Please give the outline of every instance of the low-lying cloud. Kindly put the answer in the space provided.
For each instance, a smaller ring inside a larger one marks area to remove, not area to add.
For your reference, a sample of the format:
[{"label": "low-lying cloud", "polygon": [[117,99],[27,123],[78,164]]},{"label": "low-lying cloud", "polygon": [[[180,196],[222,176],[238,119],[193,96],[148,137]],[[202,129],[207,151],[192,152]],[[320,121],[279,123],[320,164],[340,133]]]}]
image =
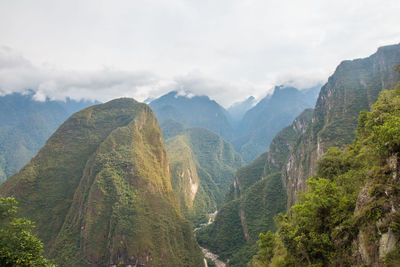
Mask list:
[{"label": "low-lying cloud", "polygon": [[4,0],[0,2],[0,27],[1,45],[9,46],[0,48],[0,92],[4,94],[12,92],[24,92],[27,88],[34,89],[37,99],[52,98],[61,99],[67,96],[76,99],[84,98],[105,101],[115,97],[128,96],[143,100],[148,97],[156,97],[171,90],[183,91],[201,95],[208,95],[225,106],[252,95],[259,97],[268,93],[274,85],[289,85],[301,88],[309,87],[327,79],[342,60],[369,56],[380,46],[400,42],[400,17],[398,13],[400,2],[396,0],[338,0],[332,1],[310,0],[291,1],[271,0],[223,0],[217,1],[157,0],[139,1],[121,0],[109,1],[87,0],[54,1]]},{"label": "low-lying cloud", "polygon": [[[170,91],[177,91],[181,95],[191,97],[195,95],[206,95],[226,106],[234,101],[241,100],[257,92],[261,92],[260,97],[271,91],[273,84],[267,84],[257,85],[244,82],[238,83],[223,81],[207,77],[199,71],[193,72],[170,79],[166,79],[154,73],[142,71],[142,72],[125,71],[107,68],[95,71],[83,71],[63,70],[46,66],[36,66],[20,54],[8,47],[2,46],[0,50],[0,94],[4,95],[16,92],[21,93],[34,92],[34,100],[43,101],[47,98],[55,100],[64,100],[68,98],[79,100],[96,100],[104,102],[119,97],[132,97],[140,101],[150,97],[157,97]],[[315,79],[311,85],[316,84]]]}]

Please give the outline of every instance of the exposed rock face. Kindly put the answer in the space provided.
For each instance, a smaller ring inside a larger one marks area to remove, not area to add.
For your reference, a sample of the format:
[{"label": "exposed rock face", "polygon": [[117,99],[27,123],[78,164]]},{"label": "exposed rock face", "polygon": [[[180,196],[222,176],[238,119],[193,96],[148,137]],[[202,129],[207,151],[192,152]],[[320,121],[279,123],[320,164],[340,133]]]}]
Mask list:
[{"label": "exposed rock face", "polygon": [[360,214],[363,210],[367,210],[373,203],[377,206],[381,206],[381,212],[379,220],[374,220],[374,218],[365,218],[366,222],[361,225],[361,229],[358,234],[356,240],[353,244],[353,252],[354,264],[361,265],[376,266],[376,267],[385,265],[384,260],[388,253],[392,252],[394,248],[400,244],[400,238],[399,234],[394,232],[392,228],[395,224],[395,220],[398,220],[399,215],[398,211],[400,204],[400,196],[398,192],[392,188],[395,186],[400,186],[400,181],[398,177],[400,165],[398,153],[387,158],[387,166],[389,167],[390,177],[388,183],[392,186],[383,185],[384,194],[380,195],[372,194],[373,186],[372,182],[376,183],[380,181],[367,182],[360,192],[356,204],[355,215]]},{"label": "exposed rock face", "polygon": [[[250,259],[255,251],[256,243],[259,233],[274,229],[273,217],[286,209],[286,192],[284,186],[284,178],[282,170],[285,165],[285,161],[288,154],[296,143],[299,136],[304,132],[311,120],[312,110],[307,108],[291,125],[280,131],[271,143],[269,152],[262,155],[250,164],[238,170],[232,186],[216,218],[216,222],[197,235],[201,245],[206,247],[219,255],[225,260],[230,259],[230,265],[239,266],[245,265]],[[236,254],[243,262],[235,261]]]},{"label": "exposed rock face", "polygon": [[191,221],[197,225],[208,221],[208,214],[214,212],[221,203],[233,180],[235,171],[244,164],[239,154],[234,151],[233,147],[219,136],[212,132],[206,129],[197,127],[183,129],[178,135],[169,138],[165,141],[168,154],[170,159],[171,173],[171,178],[174,192],[176,193],[184,213]]},{"label": "exposed rock face", "polygon": [[[249,196],[253,195],[252,199],[259,199],[271,197],[271,193],[267,194],[265,190],[258,189],[267,181],[275,181],[279,177],[281,185],[274,188],[276,192],[280,186],[286,192],[287,202],[280,198],[268,199],[276,206],[284,202],[286,210],[296,202],[296,193],[305,190],[307,179],[316,173],[317,162],[324,154],[329,147],[334,146],[342,147],[351,143],[354,137],[359,113],[363,110],[368,110],[377,99],[380,91],[384,88],[391,89],[397,82],[399,75],[394,69],[395,65],[400,64],[400,44],[379,48],[376,53],[368,58],[342,62],[328,81],[322,88],[318,98],[315,110],[297,118],[294,123],[277,134],[269,147],[269,152],[242,169],[237,172],[235,183],[227,197],[227,201],[217,217],[215,225],[210,226],[209,234],[213,237],[226,230],[224,225],[228,224],[227,220],[236,221],[233,217],[227,215],[237,213],[242,208],[245,214],[250,236],[252,235],[252,229],[257,229],[258,233],[268,231],[273,226],[262,225],[262,229],[250,228],[255,225],[250,222],[249,214],[258,214],[259,217],[264,216],[263,222],[272,221],[274,213],[256,211],[257,202],[251,202]],[[379,260],[379,249],[370,253],[360,245],[361,253],[354,256],[360,258],[362,253],[365,257],[372,257],[368,262],[376,262],[376,256]],[[393,237],[389,234],[382,239],[381,252],[385,251],[385,246],[392,246]],[[230,242],[209,248],[219,254],[228,247]],[[264,169],[261,174],[257,174],[258,167],[263,165]],[[244,245],[246,239],[242,238],[240,242]],[[361,233],[360,239],[364,240]],[[250,212],[251,206],[254,212]],[[259,162],[264,159],[264,163]]]},{"label": "exposed rock face", "polygon": [[354,137],[359,113],[363,110],[369,110],[371,105],[376,101],[380,91],[384,88],[391,89],[397,82],[399,75],[394,69],[395,65],[400,64],[400,45],[392,45],[379,48],[377,52],[368,58],[344,61],[338,66],[334,74],[330,77],[328,81],[322,88],[314,110],[312,122],[300,138],[300,142],[291,151],[286,164],[286,175],[288,198],[288,207],[295,203],[296,193],[305,189],[305,181],[315,173],[317,160],[321,158],[326,150],[332,146],[342,147],[347,144],[350,144]]},{"label": "exposed rock face", "polygon": [[38,155],[17,174],[8,179],[0,188],[0,196],[13,195],[21,202],[20,214],[35,221],[40,238],[44,241],[47,254],[61,266],[111,265],[182,266],[201,266],[203,259],[194,239],[190,226],[181,214],[173,194],[169,173],[168,160],[157,121],[150,108],[131,99],[118,99],[105,104],[93,106],[75,114],[63,124],[40,151]]}]

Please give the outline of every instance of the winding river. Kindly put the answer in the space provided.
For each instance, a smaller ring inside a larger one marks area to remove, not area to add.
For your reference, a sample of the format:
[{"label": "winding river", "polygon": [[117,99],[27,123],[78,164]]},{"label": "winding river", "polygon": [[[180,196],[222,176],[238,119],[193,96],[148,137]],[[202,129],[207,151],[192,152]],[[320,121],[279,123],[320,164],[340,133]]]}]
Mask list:
[{"label": "winding river", "polygon": [[[226,267],[227,264],[224,262],[218,259],[219,258],[218,255],[215,254],[211,252],[207,249],[200,246],[200,247],[205,258],[204,257],[204,261],[205,267],[208,267],[207,260],[205,259],[209,259],[211,260],[215,263],[216,267]],[[208,223],[200,225],[200,227],[194,229],[194,232],[196,232],[201,229],[209,225],[213,222],[214,222],[216,216],[218,212],[219,211],[215,211],[214,213],[209,214],[209,219]]]}]

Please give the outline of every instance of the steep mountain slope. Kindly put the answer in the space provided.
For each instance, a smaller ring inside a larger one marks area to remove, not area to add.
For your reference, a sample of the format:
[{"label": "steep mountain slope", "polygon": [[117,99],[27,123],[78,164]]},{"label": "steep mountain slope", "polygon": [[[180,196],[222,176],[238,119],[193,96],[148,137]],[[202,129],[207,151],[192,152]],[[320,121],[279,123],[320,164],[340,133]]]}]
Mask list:
[{"label": "steep mountain slope", "polygon": [[400,152],[400,84],[394,91],[384,90],[370,112],[362,112],[359,118],[359,124],[356,138],[352,144],[342,151],[335,147],[330,148],[318,163],[316,175],[308,181],[308,189],[300,198],[298,204],[292,207],[286,215],[280,217],[278,221],[279,229],[275,235],[268,233],[260,238],[260,249],[257,255],[253,260],[251,266],[393,266],[400,266],[400,212],[398,208],[400,204],[399,156]]},{"label": "steep mountain slope", "polygon": [[282,168],[289,153],[291,148],[295,145],[299,137],[311,122],[312,110],[308,109],[303,112],[291,125],[285,128],[278,133],[271,143],[269,152],[262,155],[249,165],[242,168],[237,171],[234,182],[218,214],[214,223],[204,230],[197,234],[198,240],[201,246],[205,246],[225,260],[229,259],[229,266],[244,266],[257,251],[256,241],[260,232],[274,229],[273,217],[277,214],[286,210],[286,194],[284,185],[281,178],[282,174]]},{"label": "steep mountain slope", "polygon": [[275,135],[282,129],[293,121],[304,109],[313,107],[317,98],[320,86],[301,91],[292,87],[277,86],[274,90],[273,94],[264,98],[255,106],[251,109],[247,111],[237,128],[233,143],[235,148],[242,156],[246,162],[250,162],[268,149],[270,143]]},{"label": "steep mountain slope", "polygon": [[88,106],[92,105],[95,103],[83,101],[79,102],[68,100],[65,102],[47,100],[43,102],[36,101],[32,98],[32,94],[23,95],[15,93],[10,95],[0,96],[0,183],[10,176],[18,172],[39,150],[54,131],[73,113]]},{"label": "steep mountain slope", "polygon": [[[266,177],[273,176],[280,172],[281,183],[287,196],[286,209],[295,203],[297,192],[305,190],[306,186],[306,180],[314,174],[317,166],[316,162],[330,146],[335,145],[340,147],[351,142],[356,128],[358,114],[362,110],[369,109],[370,105],[375,101],[382,88],[392,88],[400,75],[393,69],[395,65],[400,63],[400,44],[379,48],[376,53],[368,58],[342,62],[334,73],[329,79],[327,84],[322,88],[314,111],[308,114],[311,118],[306,123],[296,120],[292,126],[298,129],[296,135],[284,130],[279,133],[271,144],[267,157],[267,161],[264,167],[264,172],[261,176],[250,174],[233,184],[240,190],[241,180],[257,181],[257,177]],[[230,265],[235,266],[237,257],[242,258],[248,257],[251,253],[246,251],[239,253],[240,248],[233,249],[232,240],[224,240],[220,242],[212,238],[225,230],[221,229],[229,224],[226,220],[239,221],[228,215],[223,223],[223,213],[236,215],[239,211],[246,216],[247,212],[241,212],[237,203],[235,207],[231,200],[224,205],[220,211],[221,217],[217,216],[215,225],[206,230],[204,235],[199,234],[200,244],[210,248],[216,253],[226,257],[231,257]],[[272,222],[273,213],[263,218],[264,222]],[[245,229],[242,222],[242,227],[235,228],[233,236],[238,236],[237,232]],[[274,207],[283,204],[279,197],[276,202],[269,204]],[[266,198],[269,194],[262,193],[254,198]],[[262,217],[265,211],[259,212],[255,211],[255,216]],[[228,201],[233,198],[235,191],[231,191]],[[266,225],[263,232],[274,227]],[[232,206],[226,211],[222,210],[228,205]]]},{"label": "steep mountain slope", "polygon": [[172,119],[184,125],[202,127],[208,129],[221,136],[226,140],[231,140],[233,132],[228,117],[228,113],[224,108],[214,101],[209,99],[207,96],[195,96],[191,97],[179,95],[178,92],[173,91],[151,102],[150,105],[157,117],[157,118],[161,125],[166,121]]},{"label": "steep mountain slope", "polygon": [[173,187],[179,198],[184,212],[195,224],[208,222],[208,213],[214,212],[221,203],[225,194],[233,181],[235,171],[243,165],[240,155],[236,153],[231,145],[223,140],[221,137],[206,129],[197,127],[185,129],[178,135],[166,140],[166,146],[170,161],[171,178]]},{"label": "steep mountain slope", "polygon": [[25,216],[36,222],[39,237],[44,241],[46,253],[61,266],[86,266],[90,265],[105,266],[120,264],[155,266],[202,266],[203,260],[192,233],[191,227],[181,214],[173,194],[168,168],[168,160],[157,121],[150,108],[131,99],[118,99],[104,104],[90,107],[71,116],[52,136],[34,159],[17,174],[11,177],[0,186],[0,195],[5,196],[14,195],[20,203],[20,215]]},{"label": "steep mountain slope", "polygon": [[294,147],[286,163],[286,173],[283,179],[287,185],[288,199],[288,207],[295,203],[296,192],[305,189],[305,183],[306,179],[315,173],[317,160],[321,158],[324,153],[329,147],[334,146],[342,147],[346,144],[349,144],[355,135],[358,114],[363,110],[368,110],[376,100],[380,91],[384,88],[391,89],[396,84],[399,74],[394,70],[394,66],[400,63],[400,45],[392,45],[379,48],[376,53],[367,58],[348,61],[343,61],[337,68],[335,72],[329,79],[327,83],[322,87],[315,109],[312,120],[313,122],[301,138],[301,142]]},{"label": "steep mountain slope", "polygon": [[242,119],[246,112],[252,108],[256,104],[256,100],[254,96],[250,96],[250,97],[243,101],[232,104],[227,110],[234,125],[238,124]]}]

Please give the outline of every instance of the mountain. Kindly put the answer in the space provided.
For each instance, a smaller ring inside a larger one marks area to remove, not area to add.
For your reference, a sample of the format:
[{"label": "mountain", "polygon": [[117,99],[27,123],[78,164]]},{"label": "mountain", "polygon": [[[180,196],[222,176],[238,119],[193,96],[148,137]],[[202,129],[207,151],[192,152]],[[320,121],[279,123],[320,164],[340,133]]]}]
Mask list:
[{"label": "mountain", "polygon": [[400,156],[400,84],[396,89],[382,91],[377,102],[372,107],[371,112],[362,112],[359,117],[357,134],[352,144],[342,150],[332,146],[317,163],[316,175],[308,180],[308,190],[299,198],[298,204],[293,206],[287,213],[277,219],[279,229],[275,235],[270,232],[260,236],[260,249],[249,266],[400,266],[400,212],[398,208],[400,204],[399,178]]},{"label": "mountain", "polygon": [[227,110],[234,125],[240,122],[247,111],[256,105],[256,100],[254,96],[250,96],[250,97],[243,101],[237,102],[231,105]]},{"label": "mountain", "polygon": [[234,178],[234,174],[244,163],[240,155],[234,149],[231,144],[227,143],[217,132],[221,133],[221,129],[231,129],[226,111],[214,101],[204,96],[179,96],[177,92],[172,92],[154,101],[150,104],[156,115],[163,133],[165,143],[170,162],[171,179],[174,191],[180,201],[182,212],[196,225],[208,222],[208,213],[213,213],[222,202],[225,195]]},{"label": "mountain", "polygon": [[104,104],[92,106],[74,114],[53,134],[36,156],[17,174],[6,180],[0,187],[0,196],[14,196],[20,203],[19,215],[30,218],[35,222],[38,235],[44,242],[46,254],[60,266],[99,266],[122,265],[171,266],[202,266],[203,258],[194,238],[191,227],[181,213],[173,192],[169,172],[168,160],[158,123],[150,108],[131,99],[117,99]]},{"label": "mountain", "polygon": [[229,116],[226,110],[216,102],[210,99],[206,96],[184,96],[175,91],[173,91],[151,102],[150,105],[157,117],[157,118],[161,126],[164,122],[172,119],[184,125],[191,126],[202,127],[208,129],[224,138],[226,140],[230,140],[234,134],[229,120]]},{"label": "mountain", "polygon": [[94,102],[84,101],[75,101],[67,99],[65,102],[47,100],[43,102],[33,100],[33,92],[25,95],[15,93],[10,95],[0,96],[0,183],[10,176],[18,172],[39,150],[50,136],[70,115],[79,110],[94,104]]},{"label": "mountain", "polygon": [[250,162],[267,150],[274,136],[282,129],[291,123],[304,109],[314,107],[319,91],[320,85],[306,90],[301,90],[291,87],[277,86],[274,90],[273,94],[265,97],[252,108],[246,112],[240,123],[238,124],[233,142],[234,147],[242,156],[246,162]]},{"label": "mountain", "polygon": [[[400,63],[400,45],[392,45],[379,48],[376,53],[367,58],[342,62],[321,90],[314,111],[308,113],[302,120],[296,119],[292,125],[291,129],[297,129],[295,135],[287,127],[276,136],[270,146],[269,152],[265,156],[264,165],[259,161],[263,161],[262,157],[255,161],[247,167],[248,171],[242,172],[238,171],[235,177],[243,177],[235,179],[233,188],[237,188],[250,186],[255,183],[275,177],[274,181],[278,183],[279,179],[286,196],[282,199],[278,198],[274,199],[266,191],[258,193],[251,197],[259,200],[269,198],[270,203],[266,206],[279,207],[286,203],[286,210],[296,203],[296,195],[305,191],[308,178],[316,174],[317,162],[330,146],[336,146],[342,148],[351,143],[355,136],[358,115],[363,110],[368,110],[376,100],[382,88],[393,88],[400,77],[393,67]],[[255,251],[251,245],[254,240],[255,233],[248,231],[250,239],[246,239],[246,228],[251,229],[247,217],[249,212],[240,210],[243,205],[241,199],[236,205],[237,200],[232,201],[236,191],[232,189],[216,218],[215,223],[198,234],[199,243],[226,259],[230,259],[229,266],[241,266]],[[251,216],[264,218],[262,223],[272,222],[275,214],[269,209],[253,209]],[[247,248],[243,245],[236,246],[231,237],[236,237],[240,244],[250,243]],[[264,230],[257,230],[263,232],[274,229],[273,225],[264,225]],[[221,239],[229,230],[231,238]],[[242,214],[244,214],[246,224],[243,223]],[[236,222],[236,227],[232,226],[231,222]],[[216,241],[215,236],[222,237]],[[262,175],[259,169],[263,168]]]},{"label": "mountain", "polygon": [[257,241],[259,233],[268,230],[274,230],[275,228],[273,220],[274,216],[286,210],[286,196],[285,185],[281,179],[281,170],[290,151],[290,148],[294,146],[298,138],[305,130],[311,122],[312,113],[312,109],[307,109],[295,119],[292,125],[286,127],[277,134],[271,143],[269,152],[263,154],[250,164],[238,170],[235,176],[235,180],[228,193],[218,214],[214,223],[197,234],[199,244],[210,249],[225,260],[229,260],[229,266],[245,266],[250,260],[257,250]]},{"label": "mountain", "polygon": [[328,148],[334,146],[342,148],[347,144],[351,143],[355,136],[355,132],[357,125],[357,119],[360,112],[364,110],[369,110],[371,106],[377,99],[380,91],[385,88],[392,89],[398,81],[399,73],[393,68],[400,63],[400,45],[391,45],[378,48],[376,53],[367,58],[361,59],[343,61],[337,68],[326,84],[322,88],[315,107],[312,120],[308,130],[300,137],[300,141],[292,150],[287,161],[284,174],[282,178],[287,184],[286,188],[288,195],[288,207],[295,203],[296,195],[298,191],[303,191],[306,187],[306,179],[315,174],[317,162]]},{"label": "mountain", "polygon": [[244,164],[239,154],[235,152],[232,146],[216,134],[206,129],[197,127],[193,127],[184,129],[180,134],[165,140],[166,147],[170,162],[170,170],[173,189],[181,203],[182,208],[184,212],[191,221],[196,224],[208,222],[208,214],[214,212],[220,205],[230,185],[232,184],[236,170]]}]

